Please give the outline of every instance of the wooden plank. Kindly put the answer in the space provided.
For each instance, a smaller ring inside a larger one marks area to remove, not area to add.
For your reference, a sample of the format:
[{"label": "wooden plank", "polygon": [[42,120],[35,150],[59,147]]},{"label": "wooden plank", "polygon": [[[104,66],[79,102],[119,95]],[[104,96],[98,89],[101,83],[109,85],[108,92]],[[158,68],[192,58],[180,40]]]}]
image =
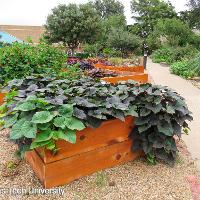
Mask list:
[{"label": "wooden plank", "polygon": [[86,152],[109,145],[121,142],[127,140],[131,130],[132,129],[134,125],[134,121],[133,117],[127,117],[124,123],[123,121],[122,121],[118,119],[110,120],[102,123],[102,124],[99,128],[95,129],[91,128],[87,128],[82,131],[78,131],[77,134],[77,140],[76,144],[70,144],[70,143],[63,140],[61,140],[57,141],[57,146],[59,149],[59,153],[56,155],[52,155],[51,151],[46,151],[48,150],[43,151],[42,149],[37,149],[37,151],[43,159],[44,163],[49,163],[76,155],[76,154],[80,154]]},{"label": "wooden plank", "polygon": [[109,77],[101,78],[101,80],[115,84],[116,83],[120,81],[125,81],[132,80],[136,81],[140,83],[147,83],[148,81],[148,74],[144,73],[145,74],[139,74],[138,72],[138,74],[126,76],[113,77]]},{"label": "wooden plank", "polygon": [[84,153],[68,158],[48,164],[44,164],[45,166],[45,173],[43,179],[40,178],[45,188],[49,188],[58,186],[66,184],[72,181],[100,170],[112,167],[125,162],[135,159],[141,155],[141,153],[132,153],[131,150],[132,141],[128,140],[123,142],[115,144],[88,152]]},{"label": "wooden plank", "polygon": [[96,68],[100,68],[105,70],[120,71],[124,71],[135,72],[144,73],[144,67],[142,66],[127,66],[129,67],[125,66],[116,66],[118,67],[114,66],[105,66],[101,64],[98,64],[98,63],[94,65]]},{"label": "wooden plank", "polygon": [[3,104],[5,95],[5,93],[0,93],[0,105]]}]

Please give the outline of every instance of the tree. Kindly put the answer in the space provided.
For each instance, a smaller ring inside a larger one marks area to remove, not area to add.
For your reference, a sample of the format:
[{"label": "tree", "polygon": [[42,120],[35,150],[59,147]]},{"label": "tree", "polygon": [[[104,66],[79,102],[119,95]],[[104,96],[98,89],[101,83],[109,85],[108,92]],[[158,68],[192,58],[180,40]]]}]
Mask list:
[{"label": "tree", "polygon": [[134,35],[129,32],[119,28],[115,28],[111,30],[108,36],[108,45],[112,48],[114,48],[121,51],[123,56],[129,52],[129,51],[133,51],[139,47],[140,47],[141,43],[140,38],[138,36]]},{"label": "tree", "polygon": [[102,19],[105,19],[109,17],[109,16],[116,15],[124,15],[124,7],[122,3],[120,1],[116,0],[95,0],[93,4],[97,12],[98,12]]},{"label": "tree", "polygon": [[126,20],[124,15],[113,15],[103,20],[102,21],[102,29],[100,41],[102,44],[102,46],[106,46],[107,40],[108,40],[108,36],[110,32],[113,28],[119,28],[124,30],[126,27]]},{"label": "tree", "polygon": [[71,49],[74,54],[75,47],[76,48],[80,42],[86,42],[90,43],[95,41],[96,37],[100,36],[100,19],[96,11],[92,6],[91,4],[84,4],[78,5],[74,4],[70,4],[68,5],[60,5],[53,9],[51,14],[47,17],[47,21],[45,26],[46,30],[45,36],[49,42],[53,43],[57,43],[62,42],[65,47],[67,48],[67,46]]},{"label": "tree", "polygon": [[147,41],[149,45],[152,50],[159,48],[162,45],[160,44],[165,44],[169,45],[173,47],[182,46],[186,46],[186,45],[191,43],[193,39],[194,34],[187,24],[186,24],[179,19],[175,18],[171,19],[160,19],[154,27],[154,31],[150,33],[147,39]]},{"label": "tree", "polygon": [[180,13],[180,19],[185,22],[189,24],[190,28],[195,28],[200,29],[200,0],[189,0],[188,4],[187,4],[190,9],[190,10],[180,12],[179,15]]},{"label": "tree", "polygon": [[189,0],[188,5],[192,10],[200,7],[200,0]]},{"label": "tree", "polygon": [[148,32],[152,30],[159,19],[163,19],[176,17],[177,15],[174,9],[174,8],[170,2],[166,2],[162,0],[132,0],[131,3],[131,8],[133,15],[133,17],[140,26],[140,28]]}]

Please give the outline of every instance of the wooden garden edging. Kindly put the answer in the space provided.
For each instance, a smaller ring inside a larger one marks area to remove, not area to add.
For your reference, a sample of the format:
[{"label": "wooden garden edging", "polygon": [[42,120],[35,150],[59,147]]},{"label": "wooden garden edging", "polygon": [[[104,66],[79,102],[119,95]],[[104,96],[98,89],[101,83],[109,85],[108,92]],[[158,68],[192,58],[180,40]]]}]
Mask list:
[{"label": "wooden garden edging", "polygon": [[0,91],[0,105],[3,104],[5,95],[5,93],[1,93]]},{"label": "wooden garden edging", "polygon": [[106,66],[102,64],[100,64],[98,63],[93,65],[97,68],[98,68],[106,70],[118,71],[122,71],[137,72],[144,73],[144,67],[142,66],[116,66],[118,67],[114,66]]},{"label": "wooden garden edging", "polygon": [[133,117],[127,117],[124,123],[118,119],[110,120],[102,123],[102,124],[98,129],[87,128],[82,131],[77,132],[77,144],[71,144],[63,140],[57,141],[57,147],[59,148],[59,152],[54,156],[49,150],[43,150],[39,149],[32,151],[26,153],[26,159],[30,164],[45,188],[49,188],[66,184],[72,181],[95,172],[103,169],[112,167],[125,162],[135,159],[141,155],[141,153],[133,153],[131,150],[132,140],[129,139],[130,132],[133,127],[134,121]]},{"label": "wooden garden edging", "polygon": [[136,73],[133,75],[128,75],[113,77],[109,77],[101,78],[101,80],[111,83],[115,84],[116,83],[120,81],[126,81],[131,80],[141,83],[147,83],[149,79],[148,76],[148,74],[146,73]]}]

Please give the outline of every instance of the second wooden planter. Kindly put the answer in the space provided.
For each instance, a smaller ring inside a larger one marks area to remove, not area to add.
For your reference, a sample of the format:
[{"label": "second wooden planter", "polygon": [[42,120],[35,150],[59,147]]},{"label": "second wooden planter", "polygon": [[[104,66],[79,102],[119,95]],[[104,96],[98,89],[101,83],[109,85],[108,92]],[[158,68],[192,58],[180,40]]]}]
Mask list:
[{"label": "second wooden planter", "polygon": [[141,155],[141,153],[133,153],[131,150],[132,141],[129,138],[129,134],[134,125],[134,119],[131,117],[127,117],[124,123],[117,119],[104,122],[98,129],[87,128],[82,131],[77,131],[77,140],[76,144],[71,144],[63,140],[58,140],[57,145],[59,151],[57,155],[53,155],[50,151],[39,149],[26,153],[26,159],[30,164],[45,188],[49,188],[66,184],[72,181],[95,172],[103,169],[112,167],[119,164],[135,159]]},{"label": "second wooden planter", "polygon": [[109,77],[101,78],[101,80],[111,83],[115,84],[116,83],[120,81],[125,81],[132,80],[138,82],[142,84],[147,83],[149,81],[148,74],[146,73],[134,73],[131,75],[125,75],[114,77]]},{"label": "second wooden planter", "polygon": [[142,66],[107,66],[100,64],[97,64],[93,65],[97,68],[100,68],[106,70],[121,71],[137,72],[142,73],[144,72],[144,67]]},{"label": "second wooden planter", "polygon": [[5,93],[0,93],[0,105],[3,104],[5,95]]}]

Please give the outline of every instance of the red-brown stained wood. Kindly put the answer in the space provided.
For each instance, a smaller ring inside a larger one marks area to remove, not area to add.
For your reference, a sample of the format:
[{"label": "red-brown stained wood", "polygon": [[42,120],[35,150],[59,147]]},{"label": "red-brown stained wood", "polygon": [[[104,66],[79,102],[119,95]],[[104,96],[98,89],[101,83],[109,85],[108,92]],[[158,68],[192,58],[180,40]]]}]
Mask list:
[{"label": "red-brown stained wood", "polygon": [[134,121],[133,117],[127,117],[124,122],[118,119],[110,120],[102,123],[100,127],[95,129],[91,128],[87,128],[82,131],[79,131],[75,134],[77,134],[77,139],[76,144],[72,144],[63,140],[61,140],[57,141],[57,148],[59,149],[59,153],[56,155],[52,155],[51,151],[44,151],[41,149],[36,149],[39,154],[43,159],[44,163],[49,163],[76,155],[76,154],[80,154],[86,152],[91,151],[95,149],[110,145],[121,142],[127,140],[131,130],[132,129],[134,125]]},{"label": "red-brown stained wood", "polygon": [[5,95],[5,93],[0,93],[0,105],[3,104]]},{"label": "red-brown stained wood", "polygon": [[141,74],[143,73],[139,74],[141,73],[137,73],[133,75],[124,76],[110,77],[101,78],[101,80],[111,83],[115,84],[116,83],[120,81],[125,81],[132,80],[136,81],[140,83],[147,83],[149,82],[148,78],[148,74],[145,73]]},{"label": "red-brown stained wood", "polygon": [[[132,153],[131,150],[132,140],[127,140],[122,142],[93,150],[85,153],[80,154],[48,164],[43,163],[43,169],[41,166],[42,159],[39,163],[38,161],[40,158],[36,151],[33,151],[27,154],[26,158],[31,165],[34,170],[39,177],[41,181],[45,188],[49,188],[66,184],[72,181],[100,170],[112,167],[125,162],[135,159],[141,155],[141,153]],[[30,161],[30,158],[35,158],[36,162]]]},{"label": "red-brown stained wood", "polygon": [[98,63],[93,65],[97,68],[100,68],[106,70],[120,71],[124,71],[135,72],[144,73],[144,67],[142,66],[106,66]]}]

